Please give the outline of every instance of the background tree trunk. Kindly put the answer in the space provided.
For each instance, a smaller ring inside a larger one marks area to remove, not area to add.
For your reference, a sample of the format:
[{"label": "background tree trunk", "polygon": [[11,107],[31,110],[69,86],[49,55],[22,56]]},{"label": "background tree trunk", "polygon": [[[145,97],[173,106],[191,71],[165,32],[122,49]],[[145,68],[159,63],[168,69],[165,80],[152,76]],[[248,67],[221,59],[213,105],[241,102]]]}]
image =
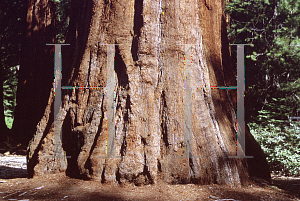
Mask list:
[{"label": "background tree trunk", "polygon": [[18,80],[17,97],[17,105],[15,109],[15,117],[12,129],[13,134],[12,139],[17,142],[20,142],[26,146],[33,135],[36,131],[36,126],[42,117],[48,102],[49,94],[53,80],[53,46],[46,46],[46,43],[54,43],[55,35],[55,4],[49,0],[30,0],[28,3],[27,19],[22,47],[22,53]]},{"label": "background tree trunk", "polygon": [[[54,159],[53,125],[53,89],[50,96],[44,115],[37,127],[37,131],[28,148],[28,171],[30,175],[63,172],[69,175],[100,180],[104,182],[133,182],[137,185],[157,182],[162,180],[168,183],[191,183],[207,184],[212,183],[237,185],[246,184],[248,176],[246,159],[231,159],[227,157],[236,155],[235,123],[236,93],[208,88],[196,88],[196,86],[213,86],[236,85],[233,67],[225,59],[224,55],[229,55],[227,38],[224,34],[225,18],[223,13],[224,3],[214,0],[208,2],[203,0],[183,1],[138,0],[104,1],[72,0],[71,18],[67,42],[71,43],[65,67],[68,80],[62,82],[72,86],[106,86],[107,70],[107,46],[102,44],[117,44],[115,56],[116,95],[114,151],[115,155],[124,158],[104,158],[105,154],[107,102],[104,89],[75,89],[63,91],[63,105],[61,110],[62,132],[62,147],[65,152],[64,157]],[[188,142],[192,149],[187,158],[182,158],[186,144],[184,136],[184,112],[185,108],[184,95],[184,71],[185,51],[184,46],[175,44],[189,44],[193,44],[192,59],[192,139]]]}]

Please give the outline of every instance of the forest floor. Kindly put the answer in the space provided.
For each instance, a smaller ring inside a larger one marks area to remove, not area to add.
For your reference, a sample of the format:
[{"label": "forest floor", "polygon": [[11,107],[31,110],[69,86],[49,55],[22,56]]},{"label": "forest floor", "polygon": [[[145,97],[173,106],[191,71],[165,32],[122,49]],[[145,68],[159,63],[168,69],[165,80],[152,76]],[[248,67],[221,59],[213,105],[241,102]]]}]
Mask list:
[{"label": "forest floor", "polygon": [[[130,185],[121,186],[123,185],[102,184],[98,181],[85,181],[68,177],[62,174],[43,176],[37,176],[31,179],[26,178],[26,166],[24,167],[24,156],[17,156],[22,158],[17,158],[16,155],[0,154],[0,200],[66,200],[157,200],[233,200],[238,200],[242,201],[255,200],[296,200],[300,201],[300,178],[284,177],[272,177],[272,183],[268,183],[263,180],[257,179],[252,179],[248,186],[239,188],[222,185],[196,185],[192,184],[182,185],[170,185],[160,182],[155,185],[138,186]],[[21,167],[16,167],[18,162]]]}]

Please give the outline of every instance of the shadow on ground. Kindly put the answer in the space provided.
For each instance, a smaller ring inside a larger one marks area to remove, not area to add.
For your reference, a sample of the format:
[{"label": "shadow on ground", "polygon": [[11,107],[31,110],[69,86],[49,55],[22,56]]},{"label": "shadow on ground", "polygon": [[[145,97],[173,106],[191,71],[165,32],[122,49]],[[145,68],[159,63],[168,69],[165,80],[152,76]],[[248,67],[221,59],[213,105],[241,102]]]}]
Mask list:
[{"label": "shadow on ground", "polygon": [[4,166],[0,166],[0,179],[6,179],[23,178],[27,178],[27,170],[25,169],[20,168],[16,168]]},{"label": "shadow on ground", "polygon": [[287,193],[291,195],[293,195],[300,199],[300,178],[284,177],[280,177],[276,178],[272,178],[273,185],[281,189]]}]

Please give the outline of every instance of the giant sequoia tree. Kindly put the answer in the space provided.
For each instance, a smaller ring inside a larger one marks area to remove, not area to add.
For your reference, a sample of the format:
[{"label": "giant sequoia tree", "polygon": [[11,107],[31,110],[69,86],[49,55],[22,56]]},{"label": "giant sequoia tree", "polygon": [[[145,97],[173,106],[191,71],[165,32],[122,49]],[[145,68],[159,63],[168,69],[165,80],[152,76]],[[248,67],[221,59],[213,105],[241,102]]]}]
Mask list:
[{"label": "giant sequoia tree", "polygon": [[[211,183],[239,185],[245,183],[249,175],[258,175],[256,169],[263,172],[262,177],[269,178],[268,167],[260,149],[248,131],[246,140],[249,141],[246,154],[254,155],[254,159],[245,160],[227,157],[236,155],[236,139],[235,122],[236,94],[234,90],[218,90],[199,86],[213,86],[236,85],[234,67],[230,65],[223,1],[211,0],[174,1],[148,0],[72,0],[69,29],[66,41],[70,46],[63,47],[65,51],[63,55],[63,85],[74,86],[99,86],[99,88],[82,88],[64,89],[62,93],[62,108],[57,116],[62,130],[62,140],[55,140],[54,112],[54,94],[52,89],[43,117],[37,126],[36,132],[28,148],[28,171],[31,175],[64,172],[68,175],[84,178],[96,179],[106,182],[132,182],[136,184],[155,183],[160,180],[170,183],[192,183],[206,184]],[[115,90],[115,109],[111,110],[111,90]],[[114,73],[106,69],[114,61]],[[113,130],[113,139],[105,136]],[[106,149],[106,141],[113,146]],[[60,156],[56,158],[57,150],[61,151]],[[118,44],[114,48],[106,44]],[[183,44],[191,44],[192,50]],[[110,58],[115,49],[115,57]],[[104,157],[113,153],[113,157]],[[110,122],[113,114],[115,120]]]}]

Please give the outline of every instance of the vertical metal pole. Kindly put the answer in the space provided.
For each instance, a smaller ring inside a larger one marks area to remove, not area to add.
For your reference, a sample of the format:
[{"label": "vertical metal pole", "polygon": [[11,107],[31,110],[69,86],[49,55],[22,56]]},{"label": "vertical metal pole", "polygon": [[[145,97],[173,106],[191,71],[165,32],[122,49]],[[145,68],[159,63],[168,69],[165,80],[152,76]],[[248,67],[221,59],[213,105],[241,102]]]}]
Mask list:
[{"label": "vertical metal pole", "polygon": [[242,150],[238,149],[237,152],[237,156],[245,156],[245,121],[244,117],[245,113],[244,106],[244,102],[245,82],[245,76],[244,72],[245,68],[244,63],[244,45],[237,45],[237,126],[237,138],[239,143],[240,143]]},{"label": "vertical metal pole", "polygon": [[115,47],[117,45],[122,45],[120,44],[100,44],[103,45],[107,45],[107,85],[106,83],[107,99],[107,156],[99,156],[99,158],[120,158],[123,156],[115,156],[114,153],[114,147],[115,127],[114,114],[115,104],[114,100],[115,94],[115,73],[114,69]]},{"label": "vertical metal pole", "polygon": [[114,111],[114,102],[115,82],[114,65],[115,49],[115,45],[113,44],[109,44],[111,45],[107,45],[107,83],[106,87],[107,91],[107,156],[110,157],[114,156],[114,141],[115,132]]},{"label": "vertical metal pole", "polygon": [[45,44],[48,45],[54,45],[55,47],[55,54],[54,59],[55,57],[54,65],[55,63],[54,70],[54,97],[55,95],[54,104],[54,158],[62,158],[66,157],[63,152],[62,145],[62,119],[60,111],[62,103],[61,98],[61,83],[62,75],[61,71],[62,67],[61,46],[64,45],[70,45],[68,44]]},{"label": "vertical metal pole", "polygon": [[61,77],[62,79],[61,70],[61,45],[55,45],[55,87],[54,92],[55,96],[54,105],[54,151],[54,158],[57,157],[63,157],[63,154],[61,149],[62,145],[62,126],[60,109],[62,104],[61,97]]},{"label": "vertical metal pole", "polygon": [[250,44],[237,44],[237,144],[240,144],[241,148],[241,149],[237,148],[237,156],[229,156],[229,158],[253,158],[253,156],[246,156],[245,153],[245,110],[244,103],[245,83],[245,73],[244,46]]},{"label": "vertical metal pole", "polygon": [[193,156],[192,153],[192,133],[193,129],[192,128],[192,88],[191,84],[192,76],[191,63],[192,63],[191,59],[192,51],[192,46],[198,44],[176,44],[179,45],[185,45],[185,57],[184,78],[184,156],[177,156],[177,158],[198,158],[201,156]]},{"label": "vertical metal pole", "polygon": [[191,70],[191,52],[192,46],[186,43],[185,48],[185,58],[184,79],[184,140],[186,144],[185,147],[185,153],[184,155],[187,159],[192,153],[192,104],[192,100],[191,79],[191,75],[192,77]]}]

